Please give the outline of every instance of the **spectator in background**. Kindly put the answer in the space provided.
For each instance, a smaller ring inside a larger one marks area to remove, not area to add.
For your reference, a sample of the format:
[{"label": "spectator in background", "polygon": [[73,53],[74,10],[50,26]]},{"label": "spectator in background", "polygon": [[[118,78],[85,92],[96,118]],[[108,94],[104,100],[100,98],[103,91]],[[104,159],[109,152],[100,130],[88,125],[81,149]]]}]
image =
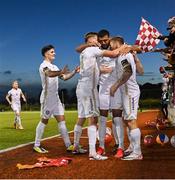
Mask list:
[{"label": "spectator in background", "polygon": [[168,105],[169,101],[168,92],[166,88],[164,88],[162,93],[161,102],[161,110],[163,114],[165,119],[169,118],[168,117]]}]

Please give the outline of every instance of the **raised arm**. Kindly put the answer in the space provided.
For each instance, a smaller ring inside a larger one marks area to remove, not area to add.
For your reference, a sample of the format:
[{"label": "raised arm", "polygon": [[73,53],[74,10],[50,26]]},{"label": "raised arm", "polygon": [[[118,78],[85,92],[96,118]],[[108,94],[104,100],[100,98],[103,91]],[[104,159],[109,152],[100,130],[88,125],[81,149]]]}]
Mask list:
[{"label": "raised arm", "polygon": [[124,55],[130,52],[133,52],[134,51],[138,53],[141,53],[142,51],[140,47],[136,45],[130,45],[124,44],[124,45],[120,47],[119,52],[120,50],[120,55]]},{"label": "raised arm", "polygon": [[102,54],[102,56],[107,57],[114,58],[118,56],[119,54],[119,49],[116,49],[112,51],[108,50],[104,50]]},{"label": "raised arm", "polygon": [[51,77],[56,77],[56,76],[60,77],[64,74],[68,72],[69,72],[67,65],[61,70],[57,71],[52,71],[47,67],[46,66],[43,70],[46,76]]},{"label": "raised arm", "polygon": [[77,47],[76,50],[79,54],[80,53],[85,49],[90,46],[86,43],[87,44],[82,44]]},{"label": "raised arm", "polygon": [[114,96],[115,93],[120,86],[127,82],[129,78],[130,78],[132,74],[132,70],[131,66],[128,62],[126,58],[122,63],[123,63],[123,73],[120,79],[118,80],[111,86],[110,91],[110,95],[113,96]]},{"label": "raised arm", "polygon": [[136,54],[134,52],[133,54],[134,59],[136,66],[136,70],[139,75],[143,75],[144,73],[144,69],[142,64],[140,60]]},{"label": "raised arm", "polygon": [[100,47],[100,44],[98,43],[84,43],[86,44],[82,44],[76,48],[76,50],[79,54],[80,53],[85,49],[88,47],[90,47],[95,46]]},{"label": "raised arm", "polygon": [[130,52],[136,51],[137,52],[141,52],[141,50],[138,46],[134,45],[132,46],[125,44],[120,47],[112,51],[106,50],[103,51],[103,56],[113,58],[117,57],[119,55],[124,55]]},{"label": "raised arm", "polygon": [[69,79],[73,77],[74,75],[80,71],[80,67],[78,65],[72,72],[68,72],[64,74],[61,75],[63,76],[59,77],[64,80],[64,81]]}]

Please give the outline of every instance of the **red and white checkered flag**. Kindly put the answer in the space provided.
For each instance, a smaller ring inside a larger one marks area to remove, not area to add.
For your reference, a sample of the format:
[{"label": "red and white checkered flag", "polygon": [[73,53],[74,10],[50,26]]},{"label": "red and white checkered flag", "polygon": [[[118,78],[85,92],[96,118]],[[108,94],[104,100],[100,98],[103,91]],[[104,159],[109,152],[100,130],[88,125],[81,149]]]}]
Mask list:
[{"label": "red and white checkered flag", "polygon": [[155,38],[155,37],[159,37],[157,36],[161,35],[158,30],[154,27],[147,21],[143,18],[142,19],[139,32],[135,43],[137,45],[142,49],[142,52],[146,52],[150,51],[158,44],[160,40]]}]

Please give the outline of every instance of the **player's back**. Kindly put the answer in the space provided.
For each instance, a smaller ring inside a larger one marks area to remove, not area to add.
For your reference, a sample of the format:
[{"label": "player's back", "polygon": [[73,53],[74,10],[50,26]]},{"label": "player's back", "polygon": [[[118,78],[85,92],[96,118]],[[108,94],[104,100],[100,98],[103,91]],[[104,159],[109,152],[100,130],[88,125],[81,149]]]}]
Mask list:
[{"label": "player's back", "polygon": [[80,76],[79,82],[85,82],[90,85],[90,86],[94,84],[96,85],[98,81],[99,75],[99,70],[97,64],[97,57],[101,55],[102,51],[97,47],[87,47],[80,55],[80,72],[81,78]]}]

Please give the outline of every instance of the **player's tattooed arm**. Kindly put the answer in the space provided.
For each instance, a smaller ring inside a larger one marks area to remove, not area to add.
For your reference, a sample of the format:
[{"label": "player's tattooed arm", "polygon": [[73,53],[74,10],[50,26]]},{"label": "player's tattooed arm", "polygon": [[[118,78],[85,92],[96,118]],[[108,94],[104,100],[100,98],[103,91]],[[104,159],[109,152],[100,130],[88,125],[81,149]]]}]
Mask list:
[{"label": "player's tattooed arm", "polygon": [[52,71],[47,67],[44,68],[43,71],[44,72],[46,76],[51,77],[56,77],[56,76],[60,77],[64,74],[68,72],[69,72],[67,64],[62,70],[56,71]]},{"label": "player's tattooed arm", "polygon": [[6,99],[8,102],[10,106],[12,103],[10,100],[10,95],[8,93],[6,96]]},{"label": "player's tattooed arm", "polygon": [[118,50],[120,49],[116,49],[114,50],[110,51],[112,50],[103,50],[102,56],[107,57],[114,58],[118,56],[120,51]]},{"label": "player's tattooed arm", "polygon": [[95,47],[100,47],[100,44],[98,43],[87,43],[79,45],[76,49],[77,52],[80,53],[85,49],[88,47],[97,46]]},{"label": "player's tattooed arm", "polygon": [[73,71],[65,73],[66,74],[62,74],[62,76],[60,78],[65,81],[66,80],[67,80],[71,78],[77,73],[79,73],[80,69],[80,66],[77,66]]},{"label": "player's tattooed arm", "polygon": [[132,73],[132,68],[128,61],[126,60],[128,59],[124,59],[121,63],[122,63],[123,69],[123,73],[120,79],[118,80],[111,86],[110,91],[110,95],[113,96],[114,96],[115,93],[120,86],[127,82],[130,77],[131,77]]},{"label": "player's tattooed arm", "polygon": [[132,53],[133,55],[136,66],[136,70],[139,75],[143,75],[144,73],[144,69],[142,64],[140,60],[135,53]]},{"label": "player's tattooed arm", "polygon": [[125,44],[121,46],[118,50],[119,50],[119,54],[122,55],[126,55],[127,53],[135,51],[135,52],[139,53],[143,52],[142,51],[139,46],[135,45],[129,45]]}]

